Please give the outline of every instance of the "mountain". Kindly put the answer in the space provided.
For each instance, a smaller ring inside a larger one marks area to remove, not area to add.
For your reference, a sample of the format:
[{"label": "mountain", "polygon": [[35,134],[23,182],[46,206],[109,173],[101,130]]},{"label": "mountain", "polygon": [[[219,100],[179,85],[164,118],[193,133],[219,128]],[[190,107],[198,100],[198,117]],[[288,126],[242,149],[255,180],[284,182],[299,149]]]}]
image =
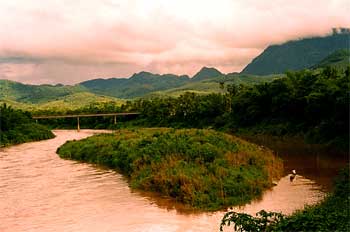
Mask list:
[{"label": "mountain", "polygon": [[87,91],[83,86],[76,85],[74,86],[52,85],[31,85],[23,84],[18,82],[6,80],[0,80],[0,100],[8,100],[20,102],[25,103],[40,103],[58,99],[67,96],[71,94],[76,93]]},{"label": "mountain", "polygon": [[221,72],[214,68],[203,67],[201,70],[192,77],[191,81],[201,81],[224,75]]},{"label": "mountain", "polygon": [[[161,91],[153,92],[143,97],[151,98],[154,97],[167,97],[171,96],[173,97],[177,97],[187,92],[192,92],[198,94],[204,94],[202,95],[213,93],[225,93],[227,85],[233,84],[238,85],[242,84],[245,85],[252,85],[271,81],[277,78],[281,78],[285,75],[278,74],[280,75],[274,75],[260,76],[245,74],[230,73],[225,75],[217,76],[216,78],[212,78],[206,79],[202,81],[192,81],[179,87],[169,89]],[[224,87],[223,89],[221,83],[224,83]]]},{"label": "mountain", "polygon": [[0,80],[0,104],[5,103],[14,107],[29,110],[34,110],[53,109],[62,110],[73,109],[90,105],[92,103],[113,102],[117,104],[123,104],[122,100],[110,97],[99,96],[90,92],[82,86],[77,85],[73,86],[65,86],[60,84],[56,85],[28,85],[17,82],[6,80]]},{"label": "mountain", "polygon": [[345,67],[349,65],[350,65],[350,50],[344,49],[340,50],[338,50],[332,53],[328,56],[322,60],[317,64],[316,65],[311,67],[312,68],[320,68],[330,66],[335,67],[333,66],[340,67]]},{"label": "mountain", "polygon": [[[96,79],[83,82],[73,86],[59,84],[55,85],[29,85],[7,80],[0,80],[0,103],[6,103],[14,107],[29,110],[61,109],[62,110],[73,109],[90,105],[92,103],[114,102],[116,104],[122,104],[127,99],[131,99],[137,97],[166,97],[171,96],[175,97],[188,92],[194,92],[199,94],[224,93],[225,91],[220,83],[224,82],[225,85],[232,84],[254,84],[273,80],[277,76],[255,76],[251,75],[234,73],[225,75],[214,69],[210,68],[202,68],[194,77],[194,81],[186,75],[180,76],[169,74],[162,75],[145,72],[136,73],[129,78]],[[118,99],[112,96],[118,96]]]},{"label": "mountain", "polygon": [[154,91],[159,91],[180,86],[188,82],[189,82],[190,78],[186,75],[179,76],[171,74],[163,74],[165,75],[154,74],[147,72],[134,73],[130,78],[123,78],[97,79],[86,81],[79,84],[86,88],[90,91],[97,94],[111,96],[121,98],[130,98],[141,97],[145,95]]},{"label": "mountain", "polygon": [[[101,79],[97,79],[86,81],[79,84],[87,88],[91,92],[96,94],[110,96],[127,99],[138,97],[142,97],[147,95],[151,95],[155,92],[160,92],[165,91],[169,89],[176,89],[186,85],[187,84],[195,82],[201,82],[205,80],[208,80],[224,76],[223,74],[214,68],[203,67],[200,71],[195,74],[191,79],[186,75],[179,76],[172,74],[167,74],[161,75],[148,72],[141,72],[133,74],[130,78],[119,78]],[[206,88],[206,92],[211,91]]]},{"label": "mountain", "polygon": [[341,30],[341,32],[333,33],[331,36],[308,38],[287,42],[280,45],[273,45],[268,47],[257,57],[252,60],[253,61],[243,69],[242,73],[248,74],[263,75],[283,73],[288,70],[299,70],[311,67],[318,63],[336,50],[345,49],[349,50],[350,35],[349,30]]},{"label": "mountain", "polygon": [[123,100],[110,97],[99,96],[95,94],[88,92],[79,92],[77,93],[73,93],[57,99],[55,100],[49,100],[45,102],[43,101],[40,103],[30,103],[20,102],[12,100],[6,99],[0,99],[0,104],[5,103],[15,108],[17,108],[31,111],[34,110],[36,111],[41,110],[51,110],[58,111],[73,110],[78,108],[90,106],[92,104],[109,103],[113,103],[117,105],[120,105],[126,102]]}]

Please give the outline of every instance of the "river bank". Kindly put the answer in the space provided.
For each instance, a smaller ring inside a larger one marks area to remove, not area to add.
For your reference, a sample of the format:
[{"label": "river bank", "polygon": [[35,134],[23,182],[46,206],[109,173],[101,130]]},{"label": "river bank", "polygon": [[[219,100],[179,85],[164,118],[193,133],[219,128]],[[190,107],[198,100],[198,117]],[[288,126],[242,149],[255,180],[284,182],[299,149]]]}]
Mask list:
[{"label": "river bank", "polygon": [[54,135],[46,126],[35,123],[28,112],[25,112],[21,110],[14,109],[10,107],[5,104],[0,105],[0,147],[4,147],[16,144],[47,139],[54,137]]}]

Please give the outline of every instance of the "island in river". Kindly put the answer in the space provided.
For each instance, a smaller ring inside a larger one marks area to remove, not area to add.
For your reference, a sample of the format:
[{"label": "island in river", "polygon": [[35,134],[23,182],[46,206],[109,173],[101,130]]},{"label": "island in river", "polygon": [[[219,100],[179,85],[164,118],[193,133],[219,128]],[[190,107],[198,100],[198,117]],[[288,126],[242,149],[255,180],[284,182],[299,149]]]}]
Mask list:
[{"label": "island in river", "polygon": [[278,158],[269,150],[230,135],[212,130],[196,129],[143,128],[135,130],[120,130],[113,134],[105,134],[97,135],[78,141],[70,141],[66,143],[57,150],[59,157],[102,165],[117,170],[128,178],[132,188],[159,193],[194,208],[205,210],[215,210],[222,209],[235,205],[242,205],[261,196],[263,191],[273,186],[273,181],[281,177],[283,170],[282,160]]}]

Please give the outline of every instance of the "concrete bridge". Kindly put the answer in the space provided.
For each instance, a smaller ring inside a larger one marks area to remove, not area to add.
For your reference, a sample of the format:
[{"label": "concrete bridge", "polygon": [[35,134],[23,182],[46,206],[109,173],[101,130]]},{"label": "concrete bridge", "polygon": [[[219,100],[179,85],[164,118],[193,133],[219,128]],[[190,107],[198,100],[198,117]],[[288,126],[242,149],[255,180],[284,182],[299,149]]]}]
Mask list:
[{"label": "concrete bridge", "polygon": [[85,114],[67,115],[60,115],[34,116],[31,118],[36,119],[37,122],[39,118],[40,119],[46,119],[65,118],[77,118],[77,127],[78,133],[80,130],[80,120],[78,120],[82,117],[90,117],[113,116],[114,118],[114,124],[118,123],[117,122],[117,116],[137,115],[141,114],[140,113],[136,112],[125,112],[123,113],[109,113],[91,114]]}]

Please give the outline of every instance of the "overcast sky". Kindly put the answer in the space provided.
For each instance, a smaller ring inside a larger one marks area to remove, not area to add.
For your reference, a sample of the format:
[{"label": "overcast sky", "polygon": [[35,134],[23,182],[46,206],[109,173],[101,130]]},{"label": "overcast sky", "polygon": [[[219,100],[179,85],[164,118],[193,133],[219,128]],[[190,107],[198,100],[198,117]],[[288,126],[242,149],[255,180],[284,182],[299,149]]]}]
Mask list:
[{"label": "overcast sky", "polygon": [[204,66],[215,67],[224,73],[240,71],[269,45],[307,36],[324,35],[330,32],[332,27],[350,27],[350,0],[196,0],[47,0],[0,0],[0,79],[8,79],[28,83],[55,83],[74,84],[88,79],[114,77],[128,77],[134,73],[143,71],[192,75]]}]

